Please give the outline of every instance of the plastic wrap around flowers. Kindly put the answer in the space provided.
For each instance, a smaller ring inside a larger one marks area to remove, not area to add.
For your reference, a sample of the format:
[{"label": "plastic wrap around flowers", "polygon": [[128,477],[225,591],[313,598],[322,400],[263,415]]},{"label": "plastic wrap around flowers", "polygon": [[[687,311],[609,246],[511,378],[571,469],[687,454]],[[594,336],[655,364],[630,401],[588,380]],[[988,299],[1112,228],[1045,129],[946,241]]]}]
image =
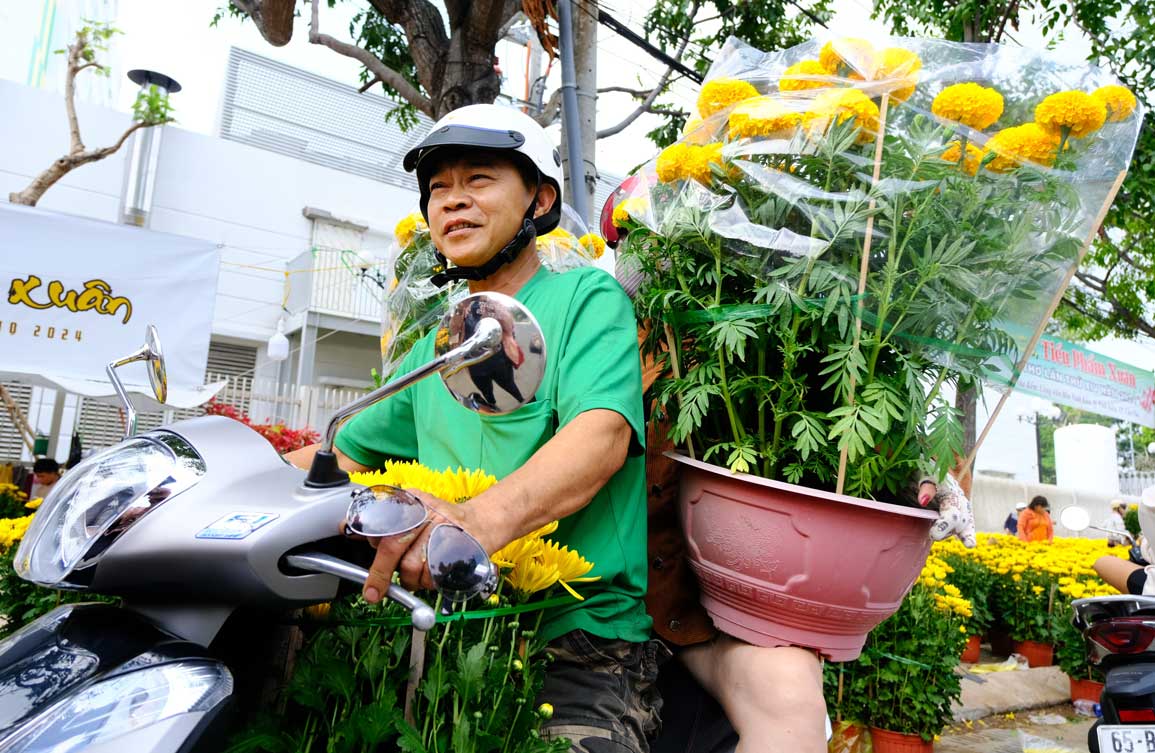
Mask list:
[{"label": "plastic wrap around flowers", "polygon": [[722,50],[699,94],[699,116],[687,123],[683,137],[648,163],[614,211],[614,223],[628,232],[622,253],[646,276],[637,299],[638,315],[656,322],[645,348],[674,366],[659,396],[675,419],[674,439],[731,468],[823,488],[842,486],[860,496],[895,498],[919,471],[943,476],[962,448],[961,424],[944,388],[987,381],[1010,383],[1090,243],[1126,171],[1141,123],[1135,97],[1100,69],[1017,48],[895,38],[878,45],[857,38],[808,43],[782,52],[762,53],[732,38]]},{"label": "plastic wrap around flowers", "polygon": [[[466,284],[459,282],[439,288],[430,283],[430,277],[440,269],[427,225],[419,212],[414,212],[400,220],[395,227],[394,234],[398,249],[394,262],[394,277],[385,295],[381,347],[383,376],[390,376],[412,346],[439,322],[450,301],[466,294]],[[571,208],[564,204],[560,227],[536,239],[537,252],[542,264],[552,271],[559,272],[592,264],[602,256],[605,250],[605,241],[599,236],[589,232]]]}]

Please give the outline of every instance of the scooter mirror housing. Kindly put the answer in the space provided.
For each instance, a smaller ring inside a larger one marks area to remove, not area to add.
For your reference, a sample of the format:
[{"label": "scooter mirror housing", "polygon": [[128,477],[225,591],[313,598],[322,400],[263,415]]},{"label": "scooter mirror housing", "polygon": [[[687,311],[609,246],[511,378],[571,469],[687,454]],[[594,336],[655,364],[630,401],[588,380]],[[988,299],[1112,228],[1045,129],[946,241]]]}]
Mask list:
[{"label": "scooter mirror housing", "polygon": [[1073,532],[1080,532],[1090,527],[1090,516],[1086,509],[1075,505],[1065,507],[1059,514],[1060,522],[1064,527]]},{"label": "scooter mirror housing", "polygon": [[544,334],[530,311],[513,298],[499,293],[483,292],[466,296],[444,316],[435,336],[434,360],[397,378],[337,411],[329,422],[321,448],[316,453],[305,482],[309,488],[328,488],[348,484],[349,476],[339,468],[333,446],[337,433],[344,422],[361,411],[435,373],[441,375],[447,388],[456,400],[468,409],[485,414],[506,414],[533,400],[544,375],[546,354]]},{"label": "scooter mirror housing", "polygon": [[125,439],[135,435],[137,426],[137,414],[120,379],[116,374],[116,369],[127,364],[142,361],[146,363],[149,380],[156,400],[163,404],[167,398],[167,376],[158,333],[155,325],[149,324],[146,329],[145,344],[134,353],[107,364],[106,373],[120,400],[126,416],[126,428]]}]

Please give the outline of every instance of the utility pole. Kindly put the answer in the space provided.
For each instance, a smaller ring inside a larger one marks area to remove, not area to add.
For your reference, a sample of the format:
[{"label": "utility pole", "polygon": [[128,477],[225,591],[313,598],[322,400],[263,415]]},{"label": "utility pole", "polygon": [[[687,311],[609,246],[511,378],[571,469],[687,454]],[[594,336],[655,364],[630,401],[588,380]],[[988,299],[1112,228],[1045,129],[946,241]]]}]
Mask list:
[{"label": "utility pole", "polygon": [[559,39],[562,69],[563,109],[563,125],[562,156],[566,182],[565,189],[566,199],[588,225],[591,221],[596,208],[592,206],[597,177],[595,161],[596,131],[596,104],[597,8],[595,0],[559,0]]}]

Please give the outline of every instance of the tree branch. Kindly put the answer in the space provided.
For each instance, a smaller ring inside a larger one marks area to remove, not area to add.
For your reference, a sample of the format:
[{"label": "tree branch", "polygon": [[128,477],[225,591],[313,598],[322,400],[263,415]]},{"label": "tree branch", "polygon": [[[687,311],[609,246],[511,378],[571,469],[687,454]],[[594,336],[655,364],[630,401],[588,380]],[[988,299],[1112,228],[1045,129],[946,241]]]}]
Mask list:
[{"label": "tree branch", "polygon": [[87,36],[78,32],[77,38],[68,48],[68,59],[64,92],[65,103],[70,135],[70,154],[82,152],[85,148],[81,137],[75,103],[75,77],[83,67],[80,63],[80,57],[83,50],[87,45]]},{"label": "tree branch", "polygon": [[562,103],[562,90],[559,88],[552,93],[549,99],[543,107],[541,112],[534,116],[535,120],[544,127],[551,125],[556,118],[561,109]]},{"label": "tree branch", "polygon": [[286,45],[292,38],[295,4],[295,0],[230,0],[231,4],[251,19],[264,39],[272,45],[278,47]]},{"label": "tree branch", "polygon": [[646,97],[650,94],[651,90],[641,89],[636,89],[620,86],[609,86],[597,89],[597,94],[608,93],[624,93],[629,94],[635,98],[642,99]]},{"label": "tree branch", "polygon": [[370,52],[355,45],[340,41],[319,31],[319,0],[311,0],[311,20],[309,36],[310,43],[323,45],[341,54],[361,62],[373,76],[392,88],[406,101],[430,117],[434,117],[433,103],[402,75],[388,66]]},{"label": "tree branch", "polygon": [[[640,105],[629,115],[616,125],[603,130],[597,131],[596,138],[600,139],[615,135],[625,129],[644,113],[651,112],[654,101],[665,88],[674,69],[673,65],[669,66],[660,78],[654,88],[650,90]],[[688,12],[689,25],[692,29],[695,22],[695,18],[701,4],[701,0],[695,0]],[[692,34],[687,34],[682,40],[677,51],[674,55],[675,59],[680,61],[681,57],[684,53]]]},{"label": "tree branch", "polygon": [[426,0],[370,0],[370,5],[390,23],[404,28],[410,52],[415,62],[418,76],[422,87],[433,96],[439,91],[443,80],[443,64],[449,53],[449,38],[446,33],[444,20],[440,10]]}]

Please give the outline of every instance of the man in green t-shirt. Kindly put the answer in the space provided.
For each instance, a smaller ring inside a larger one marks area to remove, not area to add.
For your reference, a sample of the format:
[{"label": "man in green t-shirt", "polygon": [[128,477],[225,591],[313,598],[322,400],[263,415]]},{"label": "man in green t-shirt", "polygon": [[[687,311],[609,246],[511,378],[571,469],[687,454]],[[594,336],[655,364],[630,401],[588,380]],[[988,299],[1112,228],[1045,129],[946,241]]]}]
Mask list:
[{"label": "man in green t-shirt", "polygon": [[[423,557],[428,534],[438,522],[452,522],[473,535],[491,554],[512,541],[559,519],[553,538],[593,562],[596,581],[581,585],[583,600],[549,611],[541,628],[554,656],[540,699],[555,707],[543,733],[570,739],[574,751],[647,750],[646,736],[655,730],[660,703],[654,684],[661,645],[649,640],[651,623],[642,601],[646,590],[646,515],[643,407],[635,322],[630,301],[611,275],[590,267],[554,274],[541,267],[534,238],[555,228],[560,218],[562,179],[560,156],[543,129],[524,113],[495,105],[474,105],[451,112],[404,158],[405,169],[417,172],[422,211],[438,252],[453,265],[433,280],[467,279],[471,292],[492,291],[514,296],[532,312],[542,328],[548,357],[540,388],[525,407],[507,415],[479,414],[461,407],[438,380],[425,380],[353,417],[342,429],[334,443],[340,465],[347,470],[370,470],[392,457],[414,459],[431,468],[481,468],[500,481],[470,501],[455,506],[422,494],[432,513],[427,524],[415,532],[379,540],[363,596],[378,602],[396,570],[407,588],[433,587]],[[434,358],[432,334],[416,344],[398,367],[400,375]],[[484,401],[496,390],[510,391],[510,375],[498,370],[486,374]],[[307,468],[317,446],[288,455],[292,463]]]}]

